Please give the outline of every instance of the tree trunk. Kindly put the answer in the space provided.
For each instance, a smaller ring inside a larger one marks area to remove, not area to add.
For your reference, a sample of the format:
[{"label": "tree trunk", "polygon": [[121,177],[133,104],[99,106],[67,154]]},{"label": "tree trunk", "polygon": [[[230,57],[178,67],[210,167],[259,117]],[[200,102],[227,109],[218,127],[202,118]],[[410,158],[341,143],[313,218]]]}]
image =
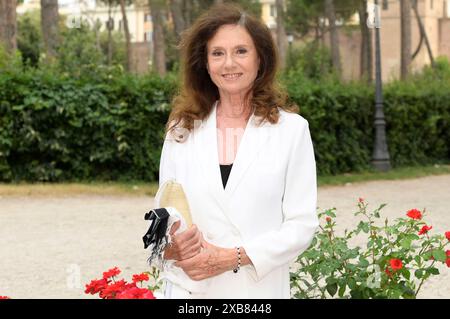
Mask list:
[{"label": "tree trunk", "polygon": [[[423,25],[422,21],[418,12],[417,5],[417,1],[415,1],[413,6],[412,7],[414,11],[419,27],[419,28],[421,35],[421,41],[424,40],[426,45],[429,57],[431,64],[433,67],[435,66],[433,54],[431,48],[426,31]],[[417,48],[420,49],[420,48],[421,47]]]},{"label": "tree trunk", "polygon": [[178,40],[183,31],[186,29],[185,20],[183,16],[183,0],[171,0],[170,2],[170,6],[175,32]]},{"label": "tree trunk", "polygon": [[128,22],[126,13],[125,0],[120,0],[120,6],[122,14],[122,22],[124,29],[126,41],[126,51],[127,59],[126,70],[130,72],[133,66],[133,58],[131,50],[131,39],[129,30],[128,26]]},{"label": "tree trunk", "polygon": [[185,27],[188,28],[192,25],[193,18],[192,13],[194,9],[194,4],[193,6],[192,0],[184,0],[184,13]]},{"label": "tree trunk", "polygon": [[108,65],[111,65],[112,63],[112,18],[112,5],[111,1],[108,1],[108,20],[107,24],[108,34],[108,38],[107,57],[107,61]]},{"label": "tree trunk", "polygon": [[330,39],[330,43],[332,56],[332,60],[333,66],[338,75],[342,74],[341,73],[341,65],[339,47],[339,42],[338,31],[336,26],[336,22],[335,11],[333,0],[325,0],[325,13],[329,23]]},{"label": "tree trunk", "polygon": [[372,65],[373,61],[372,46],[372,34],[370,29],[368,28],[367,23],[368,16],[367,9],[367,0],[361,0],[359,8],[359,15],[361,35],[361,46],[360,69],[360,75],[361,79],[365,79],[368,83],[372,83]]},{"label": "tree trunk", "polygon": [[59,24],[58,1],[56,0],[40,0],[41,8],[41,25],[44,44],[47,59],[51,59],[56,57],[59,40]]},{"label": "tree trunk", "polygon": [[164,76],[166,73],[165,41],[164,35],[163,24],[163,18],[164,0],[149,0],[149,3],[152,17],[153,29],[153,68],[160,76]]},{"label": "tree trunk", "polygon": [[282,0],[276,0],[276,10],[277,14],[276,17],[277,31],[276,29],[277,35],[277,43],[279,52],[280,62],[280,67],[283,68],[286,66],[287,46],[287,39],[284,24],[284,1]]},{"label": "tree trunk", "polygon": [[16,7],[17,3],[16,0],[0,0],[0,45],[4,45],[8,53],[17,50],[17,32],[16,11]]},{"label": "tree trunk", "polygon": [[406,79],[409,73],[412,59],[411,50],[411,0],[400,0],[401,20],[401,79]]}]

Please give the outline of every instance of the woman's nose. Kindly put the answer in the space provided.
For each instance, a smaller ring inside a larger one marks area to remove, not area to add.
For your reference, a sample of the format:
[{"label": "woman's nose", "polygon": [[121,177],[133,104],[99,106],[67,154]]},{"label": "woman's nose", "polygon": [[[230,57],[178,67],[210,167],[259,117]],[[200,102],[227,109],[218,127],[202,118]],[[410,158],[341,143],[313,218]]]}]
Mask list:
[{"label": "woman's nose", "polygon": [[232,54],[227,54],[225,58],[225,67],[233,67],[235,63],[234,58]]}]

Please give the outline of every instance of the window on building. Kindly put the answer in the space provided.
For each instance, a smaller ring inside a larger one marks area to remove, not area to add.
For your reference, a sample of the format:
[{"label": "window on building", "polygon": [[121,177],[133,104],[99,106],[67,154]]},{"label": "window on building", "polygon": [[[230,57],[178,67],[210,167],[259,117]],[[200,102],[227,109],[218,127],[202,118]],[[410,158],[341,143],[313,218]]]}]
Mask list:
[{"label": "window on building", "polygon": [[270,16],[272,17],[276,17],[277,12],[276,10],[276,6],[274,5],[270,5]]},{"label": "window on building", "polygon": [[388,10],[389,8],[389,1],[387,0],[383,0],[382,5],[382,9],[384,10]]}]

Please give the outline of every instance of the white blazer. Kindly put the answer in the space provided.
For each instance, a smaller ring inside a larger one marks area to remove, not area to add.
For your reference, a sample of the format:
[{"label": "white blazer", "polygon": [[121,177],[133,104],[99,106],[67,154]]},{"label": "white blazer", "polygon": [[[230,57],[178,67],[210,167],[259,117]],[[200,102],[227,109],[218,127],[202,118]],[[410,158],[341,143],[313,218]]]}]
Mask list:
[{"label": "white blazer", "polygon": [[309,247],[319,223],[316,212],[317,189],[316,182],[316,168],[312,142],[307,121],[301,115],[286,112],[280,109],[280,121],[274,125],[267,122],[257,126],[259,119],[254,114],[250,117],[241,140],[225,189],[222,182],[218,155],[216,117],[216,103],[207,119],[192,131],[183,143],[176,142],[170,134],[166,136],[161,155],[159,183],[172,179],[182,184],[189,202],[193,220],[208,242],[224,248],[243,247],[254,265],[242,266],[238,274],[230,271],[209,279],[208,289],[205,294],[185,294],[175,290],[170,297],[177,298],[290,298],[290,288],[289,265],[301,253]]}]

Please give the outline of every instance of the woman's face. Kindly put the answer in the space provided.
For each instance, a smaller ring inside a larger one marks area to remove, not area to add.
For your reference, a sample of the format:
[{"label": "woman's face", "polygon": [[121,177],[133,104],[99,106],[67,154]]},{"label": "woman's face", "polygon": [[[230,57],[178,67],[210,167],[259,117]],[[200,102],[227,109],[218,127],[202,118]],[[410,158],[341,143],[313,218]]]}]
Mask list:
[{"label": "woman's face", "polygon": [[251,37],[244,27],[237,25],[225,25],[220,27],[214,36],[207,44],[207,63],[208,71],[212,80],[218,88],[221,94],[245,94],[250,90],[257,75],[260,62],[255,46]]}]

